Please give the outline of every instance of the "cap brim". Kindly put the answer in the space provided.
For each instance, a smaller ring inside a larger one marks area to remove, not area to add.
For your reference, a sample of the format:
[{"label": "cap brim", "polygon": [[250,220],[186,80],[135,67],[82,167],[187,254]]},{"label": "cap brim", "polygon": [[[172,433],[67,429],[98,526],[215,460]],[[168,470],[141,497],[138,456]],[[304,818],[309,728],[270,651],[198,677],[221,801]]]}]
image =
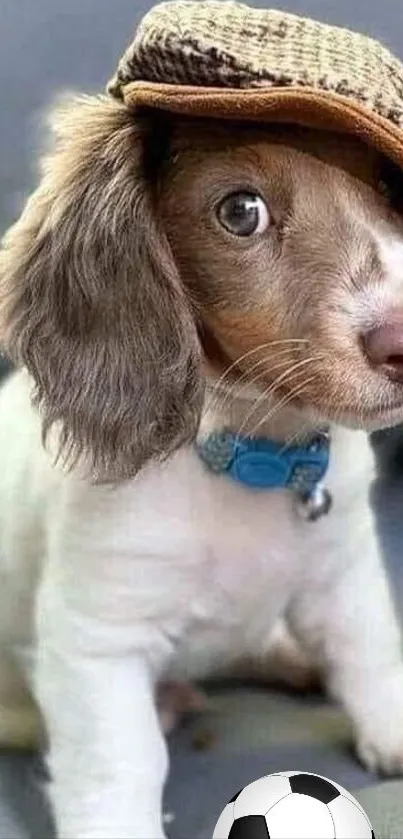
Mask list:
[{"label": "cap brim", "polygon": [[403,130],[390,120],[383,117],[358,102],[330,91],[305,87],[285,87],[236,89],[232,88],[217,88],[142,82],[132,82],[123,87],[123,99],[128,107],[149,107],[187,116],[266,122],[294,123],[308,127],[348,133],[357,136],[403,168]]}]

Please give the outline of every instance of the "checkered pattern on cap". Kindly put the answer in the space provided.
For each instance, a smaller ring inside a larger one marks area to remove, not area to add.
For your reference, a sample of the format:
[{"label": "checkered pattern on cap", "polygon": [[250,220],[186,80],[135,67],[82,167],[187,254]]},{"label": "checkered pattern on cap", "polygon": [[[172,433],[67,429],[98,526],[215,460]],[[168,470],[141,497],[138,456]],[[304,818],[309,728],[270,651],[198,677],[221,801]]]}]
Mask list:
[{"label": "checkered pattern on cap", "polygon": [[176,0],[158,5],[145,16],[120,62],[117,72],[107,87],[110,94],[123,99],[125,87],[135,82],[146,82],[210,88],[233,88],[244,89],[298,87],[331,92],[350,99],[403,128],[403,65],[388,49],[375,40],[339,27],[331,26],[279,10],[254,9],[239,3],[216,0]]}]

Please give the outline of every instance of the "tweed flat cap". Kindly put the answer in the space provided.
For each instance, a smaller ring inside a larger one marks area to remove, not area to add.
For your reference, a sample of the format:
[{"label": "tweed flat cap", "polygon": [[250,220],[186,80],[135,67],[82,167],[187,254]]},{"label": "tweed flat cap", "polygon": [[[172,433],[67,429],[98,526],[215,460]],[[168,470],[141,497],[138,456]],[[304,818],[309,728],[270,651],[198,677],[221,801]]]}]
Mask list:
[{"label": "tweed flat cap", "polygon": [[287,122],[357,134],[403,167],[403,64],[383,45],[367,36],[277,10],[254,9],[230,0],[174,0],[154,7],[142,20],[107,89],[111,95],[124,101],[129,107],[146,106],[183,114],[211,117]]}]

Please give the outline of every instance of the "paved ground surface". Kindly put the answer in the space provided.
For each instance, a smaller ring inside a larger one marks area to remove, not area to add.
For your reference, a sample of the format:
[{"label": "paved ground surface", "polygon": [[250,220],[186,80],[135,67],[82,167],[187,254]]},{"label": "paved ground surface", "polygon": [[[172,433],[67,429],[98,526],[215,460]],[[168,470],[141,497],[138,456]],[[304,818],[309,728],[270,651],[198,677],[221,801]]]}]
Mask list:
[{"label": "paved ground surface", "polygon": [[[317,697],[303,701],[259,689],[242,688],[215,691],[211,712],[206,718],[190,724],[172,741],[173,770],[167,793],[167,807],[176,815],[169,832],[175,837],[207,836],[215,813],[237,788],[268,771],[303,768],[327,774],[350,787],[369,784],[373,779],[359,768],[348,752],[348,733],[343,717]],[[130,0],[0,0],[0,230],[4,228],[18,213],[26,193],[36,178],[32,155],[41,144],[43,110],[59,90],[74,89],[93,91],[102,89],[137,21],[151,4]],[[49,836],[51,831],[37,782],[41,772],[37,757],[1,754],[0,759],[0,839],[22,839]],[[321,17],[330,22],[356,27],[383,38],[392,48],[403,56],[403,13],[400,0],[384,0],[381,4],[362,0],[290,0],[286,5],[289,10]],[[381,537],[399,604],[401,585],[401,565],[403,490],[400,470],[379,481],[375,494]],[[205,729],[212,734],[212,748],[206,752],[195,751],[195,740],[199,742]],[[394,439],[382,444],[388,450],[396,444]]]}]

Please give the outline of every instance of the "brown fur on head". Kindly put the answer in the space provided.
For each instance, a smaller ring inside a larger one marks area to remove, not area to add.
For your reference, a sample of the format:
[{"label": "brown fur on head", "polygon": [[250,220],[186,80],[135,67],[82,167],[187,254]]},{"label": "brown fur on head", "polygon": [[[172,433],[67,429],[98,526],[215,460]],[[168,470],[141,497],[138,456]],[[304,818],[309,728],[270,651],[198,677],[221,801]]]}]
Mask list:
[{"label": "brown fur on head", "polygon": [[[192,291],[204,328],[204,348],[214,370],[224,375],[224,386],[235,385],[234,394],[245,393],[260,402],[260,411],[253,410],[251,427],[254,432],[264,424],[255,420],[261,412],[265,421],[283,406],[295,407],[301,427],[309,419],[312,425],[337,421],[356,426],[376,427],[402,420],[403,392],[392,365],[374,363],[365,349],[365,338],[372,330],[397,318],[396,309],[403,313],[403,222],[397,187],[402,175],[357,138],[290,126],[213,125],[200,122],[176,122],[171,141],[171,157],[160,185],[158,209],[184,284]],[[265,214],[265,224],[249,235],[238,235],[223,223],[222,212],[231,196],[243,193],[253,197]],[[403,328],[398,351],[403,354]],[[251,431],[244,422],[243,431]]]},{"label": "brown fur on head", "polygon": [[[147,117],[141,120],[123,106],[105,98],[88,98],[61,109],[55,119],[56,149],[44,164],[42,181],[15,226],[6,234],[0,259],[2,341],[16,363],[26,365],[33,377],[46,433],[55,422],[61,427],[61,451],[70,461],[85,456],[97,478],[112,481],[133,475],[151,458],[164,457],[195,435],[200,417],[204,388],[200,340],[215,370],[245,356],[234,369],[235,377],[261,363],[262,387],[270,387],[283,364],[285,373],[277,391],[328,418],[340,412],[349,420],[363,412],[363,397],[369,413],[378,413],[381,399],[397,400],[398,388],[370,368],[360,346],[359,335],[380,313],[367,303],[373,289],[383,291],[386,281],[379,240],[402,237],[402,222],[378,191],[377,157],[357,141],[294,128],[261,129]],[[268,226],[251,236],[238,236],[223,226],[220,212],[227,197],[239,191],[256,194],[267,208]],[[290,364],[301,364],[288,379],[285,371]]]}]

